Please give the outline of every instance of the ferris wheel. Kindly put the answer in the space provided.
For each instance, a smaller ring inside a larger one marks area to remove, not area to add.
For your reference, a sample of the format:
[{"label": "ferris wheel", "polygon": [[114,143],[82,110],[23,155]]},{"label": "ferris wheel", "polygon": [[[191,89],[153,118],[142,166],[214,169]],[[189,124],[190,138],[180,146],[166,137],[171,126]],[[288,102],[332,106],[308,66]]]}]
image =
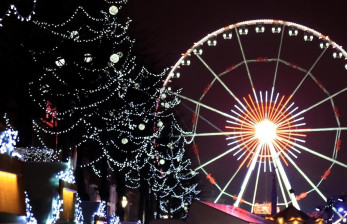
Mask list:
[{"label": "ferris wheel", "polygon": [[175,111],[185,135],[187,150],[191,150],[196,155],[195,170],[209,186],[203,189],[202,197],[213,202],[230,204],[255,212],[260,206],[271,202],[271,192],[277,199],[277,206],[284,208],[291,204],[297,208],[311,213],[315,206],[326,202],[329,197],[344,193],[347,186],[347,101],[347,54],[343,48],[326,36],[308,27],[294,23],[280,20],[261,19],[242,22],[224,27],[209,34],[197,42],[183,54],[172,68],[164,82],[158,102],[158,108],[164,106],[168,95],[179,98],[180,102]]}]

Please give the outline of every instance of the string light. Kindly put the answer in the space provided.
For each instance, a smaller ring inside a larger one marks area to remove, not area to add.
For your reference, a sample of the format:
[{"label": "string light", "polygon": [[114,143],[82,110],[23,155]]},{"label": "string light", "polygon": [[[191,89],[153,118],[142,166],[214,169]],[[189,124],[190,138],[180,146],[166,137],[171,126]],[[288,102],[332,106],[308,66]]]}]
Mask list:
[{"label": "string light", "polygon": [[113,5],[111,7],[110,5],[109,12],[110,14],[114,16],[115,15],[118,13],[118,9],[117,6]]},{"label": "string light", "polygon": [[120,220],[118,216],[116,216],[113,214],[110,219],[110,224],[120,224]]},{"label": "string light", "polygon": [[63,201],[62,198],[61,200],[59,195],[58,195],[52,199],[52,206],[51,213],[50,213],[46,222],[46,224],[55,224],[59,220],[60,214],[63,210],[62,205],[63,205]]},{"label": "string light", "polygon": [[13,14],[18,20],[22,21],[26,21],[26,22],[31,20],[33,15],[35,15],[36,4],[36,0],[33,0],[32,4],[33,6],[31,12],[26,16],[22,16],[18,11],[17,7],[14,5],[12,3],[6,11],[4,16],[0,17],[0,27],[2,27],[3,26],[2,21],[6,16],[11,16]]},{"label": "string light", "polygon": [[26,215],[25,220],[27,224],[37,224],[37,220],[35,219],[33,214],[32,211],[32,206],[30,204],[30,198],[29,200],[28,195],[26,191],[24,191],[25,195],[26,212]]},{"label": "string light", "polygon": [[40,148],[26,148],[24,152],[23,153],[23,158],[25,162],[58,162],[59,160],[59,155],[61,154],[61,150],[50,149]]},{"label": "string light", "polygon": [[75,183],[75,179],[73,167],[72,169],[71,164],[70,158],[67,163],[67,167],[65,171],[60,171],[56,176],[56,178],[64,181],[68,183],[73,184]]},{"label": "string light", "polygon": [[8,155],[13,156],[11,155],[15,152],[14,149],[18,135],[18,131],[15,131],[11,129],[7,129],[0,134],[0,153],[3,154],[7,153]]},{"label": "string light", "polygon": [[105,201],[101,201],[99,204],[97,211],[93,214],[93,220],[95,220],[95,216],[102,218],[105,218],[106,216],[106,203]]},{"label": "string light", "polygon": [[76,201],[75,208],[74,219],[74,223],[81,224],[85,223],[84,222],[84,219],[82,211],[81,204],[82,203],[80,198],[76,192]]}]

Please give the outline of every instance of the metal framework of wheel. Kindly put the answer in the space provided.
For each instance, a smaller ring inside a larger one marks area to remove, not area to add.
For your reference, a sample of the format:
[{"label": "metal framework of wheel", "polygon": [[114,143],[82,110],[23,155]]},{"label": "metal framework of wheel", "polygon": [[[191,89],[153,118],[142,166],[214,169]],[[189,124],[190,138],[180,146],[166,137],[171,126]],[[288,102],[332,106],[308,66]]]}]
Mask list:
[{"label": "metal framework of wheel", "polygon": [[[307,212],[313,211],[316,206],[324,203],[335,194],[346,193],[347,162],[346,147],[342,144],[347,137],[347,75],[346,52],[328,37],[310,28],[291,22],[270,19],[246,21],[224,27],[206,36],[191,47],[170,70],[160,94],[168,93],[179,98],[181,102],[177,108],[176,113],[186,134],[187,149],[193,151],[197,157],[195,170],[206,176],[205,180],[210,186],[203,188],[202,198],[217,203],[225,203],[244,208],[253,212],[265,203],[271,202],[271,192],[276,193],[278,207],[283,208],[290,204]],[[164,97],[158,97],[158,109],[166,104]]]}]

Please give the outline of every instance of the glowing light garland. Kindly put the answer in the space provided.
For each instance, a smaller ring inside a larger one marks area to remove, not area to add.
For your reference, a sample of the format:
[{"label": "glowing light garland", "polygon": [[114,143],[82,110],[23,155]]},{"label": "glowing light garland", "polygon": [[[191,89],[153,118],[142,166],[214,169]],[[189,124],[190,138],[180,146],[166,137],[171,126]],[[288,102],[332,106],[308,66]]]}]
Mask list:
[{"label": "glowing light garland", "polygon": [[81,200],[79,196],[78,195],[77,193],[76,198],[75,208],[74,219],[74,223],[81,224],[85,223],[84,222],[84,219],[81,206]]},{"label": "glowing light garland", "polygon": [[62,205],[63,205],[63,201],[62,198],[61,200],[59,195],[56,196],[56,197],[52,199],[52,204],[51,213],[50,213],[46,222],[46,224],[55,224],[59,220],[60,214],[63,210]]},{"label": "glowing light garland", "polygon": [[25,193],[25,197],[26,211],[26,215],[25,219],[27,224],[37,224],[37,220],[35,219],[33,214],[32,212],[32,208],[30,204],[30,198],[29,200],[28,195],[26,191],[23,193]]},{"label": "glowing light garland", "polygon": [[106,203],[105,201],[101,201],[99,204],[97,211],[94,214],[93,212],[92,220],[95,220],[96,215],[97,217],[106,218]]},{"label": "glowing light garland", "polygon": [[5,13],[5,15],[0,18],[0,27],[2,27],[3,26],[2,21],[5,17],[10,16],[13,14],[18,20],[22,21],[26,21],[26,22],[31,20],[33,15],[35,15],[36,4],[36,0],[33,0],[33,7],[30,13],[26,16],[22,16],[19,12],[17,8],[14,4],[11,4]]},{"label": "glowing light garland", "polygon": [[67,167],[65,171],[60,171],[56,176],[57,179],[60,179],[68,183],[72,184],[76,183],[75,180],[74,171],[72,167],[71,168],[71,163],[70,158],[67,163]]},{"label": "glowing light garland", "polygon": [[7,129],[0,134],[0,153],[2,154],[6,153],[11,156],[17,155],[21,157],[15,150],[15,146],[17,142],[18,131],[15,131],[11,129]]},{"label": "glowing light garland", "polygon": [[24,161],[29,162],[57,162],[59,161],[59,157],[61,153],[61,150],[49,149],[41,148],[28,148],[24,151],[23,156]]},{"label": "glowing light garland", "polygon": [[119,224],[120,222],[120,220],[118,216],[112,215],[110,219],[110,224]]},{"label": "glowing light garland", "polygon": [[148,180],[148,184],[159,202],[159,206],[160,210],[157,215],[161,218],[185,218],[188,213],[188,208],[193,201],[198,199],[199,190],[197,190],[198,185],[195,181],[195,177],[198,173],[191,170],[191,164],[190,160],[185,159],[185,140],[183,137],[183,133],[174,119],[170,115],[171,124],[167,126],[170,130],[169,136],[176,136],[175,140],[169,143],[165,142],[162,143],[160,138],[156,139],[155,144],[155,149],[154,153],[151,157],[152,162],[151,165],[151,171],[156,175],[152,175]]}]

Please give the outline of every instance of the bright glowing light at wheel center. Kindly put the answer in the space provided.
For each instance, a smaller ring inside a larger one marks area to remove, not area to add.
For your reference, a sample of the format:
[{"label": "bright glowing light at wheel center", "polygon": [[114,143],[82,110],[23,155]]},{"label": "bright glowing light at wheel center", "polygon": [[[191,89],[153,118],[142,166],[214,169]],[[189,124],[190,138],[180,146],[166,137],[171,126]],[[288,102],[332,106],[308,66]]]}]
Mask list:
[{"label": "bright glowing light at wheel center", "polygon": [[272,142],[277,137],[276,130],[276,125],[272,122],[267,119],[265,119],[255,125],[255,137],[259,139],[261,142],[268,143]]}]

